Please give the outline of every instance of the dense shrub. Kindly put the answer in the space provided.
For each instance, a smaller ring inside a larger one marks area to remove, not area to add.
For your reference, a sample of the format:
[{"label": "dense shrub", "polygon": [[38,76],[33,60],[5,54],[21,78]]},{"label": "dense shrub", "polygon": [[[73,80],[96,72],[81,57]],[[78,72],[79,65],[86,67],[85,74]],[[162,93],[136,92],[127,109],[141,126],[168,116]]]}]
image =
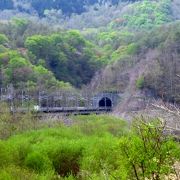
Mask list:
[{"label": "dense shrub", "polygon": [[134,179],[143,179],[145,178],[158,180],[161,179],[165,179],[165,175],[169,174],[174,171],[173,166],[175,164],[176,160],[180,158],[179,149],[179,145],[177,146],[168,136],[164,135],[165,124],[162,120],[158,119],[147,119],[143,117],[139,118],[136,118],[133,125],[132,129],[132,133],[127,136],[120,139],[119,143],[121,159],[121,165],[122,169],[126,169],[126,174],[121,174],[127,178],[124,179],[130,179],[133,175]]},{"label": "dense shrub", "polygon": [[109,133],[115,136],[122,136],[122,135],[127,133],[127,123],[123,120],[119,118],[112,116],[103,115],[99,116],[95,115],[90,115],[92,116],[83,116],[71,117],[75,120],[75,124],[73,128],[75,128],[75,130],[80,130],[84,134],[88,135],[92,135],[101,136],[107,133]]},{"label": "dense shrub", "polygon": [[67,82],[70,82],[73,86],[79,87],[83,84],[87,84],[90,81],[96,70],[98,70],[100,66],[100,63],[97,58],[95,50],[93,49],[93,45],[82,36],[79,31],[71,30],[72,31],[63,32],[56,34],[52,34],[48,36],[36,35],[26,38],[25,45],[30,52],[36,57],[36,64],[39,63],[39,60],[45,60],[45,67],[52,71],[57,79]]},{"label": "dense shrub", "polygon": [[81,142],[73,141],[67,142],[69,141],[65,141],[65,142],[58,144],[53,153],[51,152],[51,159],[53,163],[53,166],[55,170],[55,172],[63,177],[66,177],[71,175],[72,174],[73,176],[77,176],[80,171],[80,161],[82,157],[82,152],[83,148],[84,144]]},{"label": "dense shrub", "polygon": [[142,89],[144,86],[144,77],[142,76],[140,77],[136,80],[136,87],[140,89]]},{"label": "dense shrub", "polygon": [[123,27],[124,26],[129,28],[133,28],[137,30],[141,28],[143,28],[147,29],[167,23],[172,21],[171,8],[171,4],[170,0],[153,1],[145,0],[144,1],[140,1],[129,5],[128,7],[127,5],[125,12],[122,13],[122,20],[117,22],[116,21],[111,24],[115,26],[119,26]]},{"label": "dense shrub", "polygon": [[38,152],[34,151],[30,153],[29,153],[26,158],[25,160],[25,164],[27,167],[40,173],[41,172],[44,170],[44,171],[50,169],[50,167],[49,169],[51,163],[49,159],[45,156],[43,155],[45,154]]},{"label": "dense shrub", "polygon": [[2,45],[8,43],[9,40],[8,39],[4,34],[0,34],[0,44]]},{"label": "dense shrub", "polygon": [[163,135],[163,127],[159,120],[155,120],[146,122],[144,119],[140,121],[136,120],[130,132],[129,130],[128,132],[126,123],[120,119],[111,116],[99,115],[101,116],[91,115],[89,116],[83,116],[71,117],[72,122],[71,127],[67,127],[61,124],[56,124],[56,126],[51,128],[43,128],[39,130],[34,130],[14,136],[0,142],[0,179],[25,179],[29,180],[40,179],[75,179],[102,179],[107,178],[111,179],[115,178],[124,180],[129,179],[142,179],[145,177],[149,178],[153,176],[156,177],[163,177],[173,171],[172,167],[179,158],[179,145],[178,145],[170,139]]},{"label": "dense shrub", "polygon": [[47,180],[52,179],[53,175],[53,173],[52,172],[48,172],[45,174],[39,175],[34,172],[31,171],[25,168],[24,168],[17,166],[12,165],[10,166],[9,166],[0,170],[0,180]]}]

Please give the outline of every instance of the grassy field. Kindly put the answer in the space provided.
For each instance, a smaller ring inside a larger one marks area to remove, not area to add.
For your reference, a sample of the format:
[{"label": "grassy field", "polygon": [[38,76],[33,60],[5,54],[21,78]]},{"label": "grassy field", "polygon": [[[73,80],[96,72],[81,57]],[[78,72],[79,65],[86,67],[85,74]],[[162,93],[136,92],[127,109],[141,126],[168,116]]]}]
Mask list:
[{"label": "grassy field", "polygon": [[[5,115],[3,120],[3,113],[1,119],[1,127],[5,127],[0,132],[1,136],[0,145],[0,180],[36,180],[63,179],[74,180],[72,179],[87,180],[120,179],[125,180],[132,179],[143,179],[148,178],[161,179],[170,174],[176,175],[177,173],[173,167],[174,164],[179,161],[180,146],[170,138],[163,135],[163,127],[159,119],[147,120],[143,117],[136,119],[132,125],[127,124],[124,120],[113,116],[105,115],[97,115],[69,117],[64,121],[59,120],[51,123],[39,122],[32,119],[32,116],[26,115],[13,121],[11,115]],[[11,124],[11,128],[7,129]]]}]

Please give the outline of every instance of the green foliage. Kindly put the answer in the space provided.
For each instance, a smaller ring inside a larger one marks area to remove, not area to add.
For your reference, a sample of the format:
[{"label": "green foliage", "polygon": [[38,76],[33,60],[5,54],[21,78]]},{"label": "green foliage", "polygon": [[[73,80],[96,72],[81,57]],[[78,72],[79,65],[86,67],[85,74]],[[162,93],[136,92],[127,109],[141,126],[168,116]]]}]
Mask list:
[{"label": "green foliage", "polygon": [[27,26],[28,22],[28,20],[27,19],[19,18],[13,18],[12,20],[12,24],[17,27],[20,28],[24,28],[24,26]]},{"label": "green foliage", "polygon": [[29,50],[30,51],[35,55],[36,55],[36,56],[38,59],[43,58],[47,56],[47,53],[49,53],[49,51],[53,50],[48,48],[50,48],[50,42],[49,38],[41,35],[35,35],[35,36],[27,38],[26,42],[25,46],[26,44],[26,46]]},{"label": "green foliage", "polygon": [[50,154],[53,164],[53,166],[56,172],[57,173],[63,177],[66,177],[72,174],[73,176],[77,176],[80,170],[80,161],[82,157],[82,154],[83,146],[80,141],[79,143],[77,140],[77,142],[72,140],[71,142],[66,142],[68,141],[62,142],[51,152],[50,151],[51,156]]},{"label": "green foliage", "polygon": [[0,45],[3,45],[9,42],[8,37],[7,39],[6,35],[2,34],[0,34]]},{"label": "green foliage", "polygon": [[136,81],[136,86],[138,89],[142,89],[144,86],[144,76],[140,76]]},{"label": "green foliage", "polygon": [[4,52],[0,53],[0,57],[1,75],[1,84],[3,85],[7,85],[11,83],[17,88],[18,88],[23,84],[24,87],[28,86],[30,88],[30,85],[33,85],[34,89],[36,84],[40,83],[41,87],[45,87],[49,89],[56,87],[63,88],[71,88],[71,85],[62,81],[58,81],[54,76],[53,73],[44,67],[40,65],[34,65],[30,62],[28,58],[21,55],[18,51],[12,50],[7,50]]},{"label": "green foliage", "polygon": [[138,2],[128,6],[127,11],[128,12],[123,13],[122,17],[122,21],[120,23],[114,22],[110,25],[115,27],[118,26],[124,26],[130,28],[134,28],[138,30],[139,28],[143,28],[147,29],[152,28],[155,26],[158,26],[166,23],[172,21],[171,12],[171,7],[170,9],[171,4],[170,0],[154,1],[147,0],[143,0],[143,1]]},{"label": "green foliage", "polygon": [[103,136],[105,131],[115,136],[121,136],[127,133],[127,126],[126,122],[120,119],[113,116],[109,116],[103,115],[99,116],[95,115],[90,115],[92,116],[81,116],[73,117],[73,118],[75,121],[75,126],[74,128],[78,130],[80,129],[84,134],[88,135],[92,135],[94,134],[98,136]]},{"label": "green foliage", "polygon": [[3,45],[0,45],[0,53],[3,53],[7,51],[7,47],[6,49]]},{"label": "green foliage", "polygon": [[30,169],[37,171],[39,173],[40,173],[44,170],[52,169],[51,168],[51,163],[49,159],[45,156],[44,155],[43,153],[37,152],[33,152],[29,153],[25,159],[25,163],[24,161],[26,167],[28,167]]},{"label": "green foliage", "polygon": [[30,78],[31,80],[32,72],[32,71],[29,61],[23,58],[19,57],[15,57],[11,59],[10,59],[9,63],[7,67],[8,69],[7,68],[6,73],[8,80],[8,82],[13,82],[15,83],[20,81],[24,81],[24,82],[29,80]]},{"label": "green foliage", "polygon": [[22,43],[23,39],[23,36],[21,35],[25,34],[25,30],[26,31],[29,24],[29,21],[27,19],[21,18],[13,18],[11,22],[11,26],[13,27],[11,27],[14,32],[15,39],[16,37],[17,39],[17,43],[16,41],[17,46],[22,46],[23,42]]},{"label": "green foliage", "polygon": [[143,179],[145,178],[164,179],[165,175],[171,173],[172,167],[175,162],[172,157],[179,158],[179,152],[178,154],[179,147],[171,140],[167,137],[163,135],[165,126],[159,119],[155,119],[148,121],[142,117],[138,119],[135,119],[134,128],[134,134],[128,136],[121,139],[119,145],[121,150],[120,151],[122,158],[123,163],[121,165],[123,169],[127,169],[127,177],[135,177],[132,179]]},{"label": "green foliage", "polygon": [[11,159],[11,155],[9,154],[9,150],[5,144],[1,141],[0,142],[0,158],[1,162],[0,160],[0,166],[1,168],[7,165],[8,163]]},{"label": "green foliage", "polygon": [[120,46],[117,50],[112,53],[111,62],[112,62],[123,59],[125,58],[136,54],[138,50],[138,48],[137,44],[133,43],[130,44],[126,46]]},{"label": "green foliage", "polygon": [[103,32],[99,32],[97,35],[96,40],[99,42],[97,42],[101,48],[99,48],[99,59],[105,64],[111,64],[116,61],[129,57],[137,53],[139,49],[139,46],[135,43],[133,42],[134,34],[128,31],[122,30],[123,31],[119,31],[109,30],[111,31]]},{"label": "green foliage", "polygon": [[51,172],[47,172],[46,174],[38,175],[36,173],[24,168],[17,166],[15,166],[11,165],[7,167],[0,170],[0,180],[22,180],[20,179],[26,180],[24,179],[29,180],[48,180],[52,178],[53,177],[53,173]]},{"label": "green foliage", "polygon": [[[178,21],[177,23],[168,24],[154,28],[149,30],[140,30],[136,33],[131,27],[128,32],[127,30],[121,29],[117,33],[115,38],[113,38],[113,42],[109,41],[110,40],[106,41],[106,38],[111,36],[111,32],[115,31],[110,30],[105,33],[99,33],[97,44],[101,47],[100,51],[99,58],[103,61],[108,65],[102,74],[103,78],[99,78],[101,82],[100,85],[99,89],[110,89],[115,87],[123,92],[127,86],[128,78],[122,74],[129,70],[130,66],[132,69],[136,64],[146,58],[148,60],[147,63],[148,69],[143,73],[144,81],[142,77],[136,81],[136,88],[146,88],[151,90],[156,97],[158,96],[162,98],[166,101],[180,103],[179,92],[179,78],[177,75],[180,71],[179,58],[180,52],[178,44],[180,43],[179,40],[180,25]],[[143,70],[145,64],[141,66],[143,72]],[[129,32],[133,31],[133,33]],[[172,54],[176,54],[175,56]]]},{"label": "green foliage", "polygon": [[35,77],[37,78],[37,82],[40,83],[44,83],[47,88],[54,87],[55,87],[57,82],[52,73],[53,72],[48,71],[47,69],[40,65],[38,66],[34,66],[33,71],[34,69]]},{"label": "green foliage", "polygon": [[[76,123],[70,128],[62,126],[54,128],[48,129],[45,128],[41,130],[29,132],[22,135],[15,136],[6,141],[2,141],[0,154],[1,162],[5,162],[7,163],[2,163],[3,167],[1,171],[3,177],[8,177],[11,179],[13,173],[16,174],[20,173],[19,170],[22,169],[21,176],[19,177],[23,177],[25,173],[29,174],[29,179],[33,179],[34,177],[47,176],[51,173],[51,178],[57,174],[63,177],[67,177],[72,178],[72,176],[78,176],[81,170],[82,164],[85,168],[86,160],[84,159],[87,153],[91,151],[89,148],[96,144],[100,147],[97,143],[97,139],[92,132],[91,136],[88,132],[85,132],[84,125],[84,121],[85,117],[81,116],[79,121],[76,118]],[[122,124],[122,129],[124,126],[124,122],[120,121],[119,123],[118,118],[113,119],[113,117],[109,116],[97,116],[93,115],[86,119],[87,123],[94,120],[95,124],[103,125],[104,127],[108,125],[112,126],[112,119],[115,127],[117,123],[118,125]],[[112,135],[107,135],[99,137],[102,141],[102,143],[109,142],[114,143],[111,141]],[[100,134],[106,134],[106,128],[99,129],[102,133]],[[118,129],[114,128],[116,129],[112,133],[116,131],[117,135]],[[98,156],[103,157],[100,152]],[[106,141],[106,136],[110,140]],[[16,168],[12,171],[11,167]],[[112,132],[110,131],[109,130],[108,134]],[[95,154],[99,152],[97,150]],[[105,119],[105,122],[102,120]],[[79,130],[76,128],[79,127]]]},{"label": "green foliage", "polygon": [[[1,168],[0,173],[0,179],[12,179],[13,175],[18,178],[33,179],[102,179],[106,178],[113,179],[138,179],[144,179],[153,177],[157,179],[174,172],[172,168],[175,162],[179,160],[179,145],[177,144],[168,137],[164,136],[164,126],[159,119],[145,120],[144,118],[136,119],[132,126],[131,130],[127,131],[127,126],[125,122],[118,118],[112,116],[100,115],[101,116],[92,115],[88,116],[82,116],[70,117],[72,123],[70,127],[64,126],[61,122],[57,124],[51,124],[51,128],[46,128],[45,126],[41,129],[33,131],[31,127],[30,127],[28,132],[13,136],[5,140],[0,141],[0,164]],[[33,125],[38,128],[37,124]]]},{"label": "green foliage", "polygon": [[36,56],[36,64],[38,64],[41,59],[44,59],[45,65],[49,69],[54,73],[57,79],[64,81],[69,82],[79,88],[83,84],[87,84],[90,80],[94,74],[97,69],[99,68],[100,64],[94,54],[94,51],[91,46],[89,42],[88,42],[82,37],[78,31],[72,30],[67,32],[62,32],[58,34],[53,34],[49,36],[36,35],[31,37],[27,38],[25,44],[29,51]]},{"label": "green foliage", "polygon": [[[82,163],[82,169],[86,170],[89,174],[91,177],[93,174],[100,175],[101,171],[105,171],[108,177],[112,177],[110,176],[115,173],[118,170],[119,162],[118,141],[118,139],[114,137],[107,135],[106,135],[102,137],[104,138],[96,138],[93,140],[91,140],[91,144],[90,145],[85,151],[84,157]],[[113,138],[113,142],[112,140]]]}]

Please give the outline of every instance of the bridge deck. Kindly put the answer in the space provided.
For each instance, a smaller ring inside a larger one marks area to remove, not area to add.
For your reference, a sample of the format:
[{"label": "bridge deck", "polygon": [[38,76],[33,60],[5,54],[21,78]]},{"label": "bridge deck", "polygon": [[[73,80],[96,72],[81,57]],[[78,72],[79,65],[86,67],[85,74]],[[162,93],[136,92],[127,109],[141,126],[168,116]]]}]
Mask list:
[{"label": "bridge deck", "polygon": [[106,107],[101,108],[85,107],[51,107],[53,108],[49,107],[44,107],[46,108],[41,108],[37,111],[44,112],[72,112],[77,111],[81,112],[86,111],[111,111],[111,108],[108,107],[104,108]]},{"label": "bridge deck", "polygon": [[32,109],[22,108],[15,109],[17,110],[13,112],[20,112],[25,113],[29,111],[33,111],[39,113],[51,113],[68,114],[89,114],[93,113],[97,114],[104,113],[112,111],[112,108],[110,107],[102,107],[98,108],[90,107],[41,107],[37,109],[30,108]]}]

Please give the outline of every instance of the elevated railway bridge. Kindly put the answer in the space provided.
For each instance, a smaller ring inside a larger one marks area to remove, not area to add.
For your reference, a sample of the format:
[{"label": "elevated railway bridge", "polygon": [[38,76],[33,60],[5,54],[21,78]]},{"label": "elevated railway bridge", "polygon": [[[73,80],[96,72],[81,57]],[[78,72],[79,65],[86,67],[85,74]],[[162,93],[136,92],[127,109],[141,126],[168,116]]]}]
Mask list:
[{"label": "elevated railway bridge", "polygon": [[20,90],[15,90],[13,88],[9,89],[0,89],[0,99],[1,103],[6,102],[11,112],[15,113],[16,112],[24,112],[33,111],[39,113],[56,113],[68,115],[73,114],[90,114],[92,113],[97,114],[109,112],[116,106],[120,98],[119,94],[118,92],[106,91],[94,93],[85,93],[83,92],[79,93],[75,91],[62,91],[47,92],[43,91],[39,92],[31,92]]}]

